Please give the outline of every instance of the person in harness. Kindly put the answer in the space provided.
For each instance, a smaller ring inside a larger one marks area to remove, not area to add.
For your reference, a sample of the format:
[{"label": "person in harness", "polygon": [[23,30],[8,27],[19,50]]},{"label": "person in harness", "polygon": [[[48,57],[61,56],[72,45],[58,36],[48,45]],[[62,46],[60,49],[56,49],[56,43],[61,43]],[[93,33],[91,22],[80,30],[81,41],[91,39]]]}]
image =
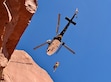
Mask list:
[{"label": "person in harness", "polygon": [[52,71],[55,72],[58,67],[60,63],[58,62],[57,61],[53,67],[54,70]]}]

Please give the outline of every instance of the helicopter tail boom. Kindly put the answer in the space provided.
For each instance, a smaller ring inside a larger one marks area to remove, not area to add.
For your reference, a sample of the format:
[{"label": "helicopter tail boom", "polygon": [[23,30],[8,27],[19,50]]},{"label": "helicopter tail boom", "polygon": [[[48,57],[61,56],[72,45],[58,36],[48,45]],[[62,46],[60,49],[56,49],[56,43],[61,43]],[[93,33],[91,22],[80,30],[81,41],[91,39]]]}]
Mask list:
[{"label": "helicopter tail boom", "polygon": [[68,23],[71,23],[75,25],[76,25],[76,23],[67,17],[64,18],[68,21],[70,22]]}]

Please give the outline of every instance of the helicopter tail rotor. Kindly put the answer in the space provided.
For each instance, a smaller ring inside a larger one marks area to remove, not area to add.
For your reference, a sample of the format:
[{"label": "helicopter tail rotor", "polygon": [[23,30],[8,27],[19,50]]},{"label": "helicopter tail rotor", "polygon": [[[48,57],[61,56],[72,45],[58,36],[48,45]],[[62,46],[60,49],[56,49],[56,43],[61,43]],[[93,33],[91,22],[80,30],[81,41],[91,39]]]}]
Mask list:
[{"label": "helicopter tail rotor", "polygon": [[58,32],[60,24],[60,12],[58,15],[58,18],[56,30],[56,34],[57,36]]}]

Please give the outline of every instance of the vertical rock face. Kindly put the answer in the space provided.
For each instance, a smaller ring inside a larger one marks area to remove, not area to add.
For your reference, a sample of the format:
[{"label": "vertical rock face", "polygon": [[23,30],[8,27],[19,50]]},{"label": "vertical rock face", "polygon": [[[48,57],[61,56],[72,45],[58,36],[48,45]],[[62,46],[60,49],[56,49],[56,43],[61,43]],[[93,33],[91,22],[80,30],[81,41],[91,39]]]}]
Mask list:
[{"label": "vertical rock face", "polygon": [[[37,0],[0,0],[0,82],[53,82],[52,80],[45,70],[44,70],[34,63],[34,62],[31,58],[26,52],[22,51],[14,50],[16,46],[20,39],[20,38],[28,25],[29,24],[32,17],[35,12],[36,12],[38,5],[36,1]],[[10,58],[11,56],[11,60]]]},{"label": "vertical rock face", "polygon": [[6,68],[4,68],[3,73],[2,81],[5,82],[53,82],[53,81],[47,73],[46,71],[41,68],[37,65],[36,64],[32,59],[25,51],[19,50],[15,50],[11,57],[11,59],[10,59]]},{"label": "vertical rock face", "polygon": [[37,6],[36,0],[0,0],[0,48],[2,48],[2,51],[3,53],[7,59],[10,59],[10,57],[14,50],[17,44],[20,39],[21,36],[28,25],[34,13],[36,12]]}]

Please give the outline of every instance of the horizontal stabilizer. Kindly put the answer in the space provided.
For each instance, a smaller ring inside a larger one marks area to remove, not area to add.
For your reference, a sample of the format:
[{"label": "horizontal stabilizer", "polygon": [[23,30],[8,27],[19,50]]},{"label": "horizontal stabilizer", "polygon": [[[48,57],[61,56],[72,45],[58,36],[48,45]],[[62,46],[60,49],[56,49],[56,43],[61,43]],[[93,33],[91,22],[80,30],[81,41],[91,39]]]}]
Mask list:
[{"label": "horizontal stabilizer", "polygon": [[65,17],[66,20],[75,25],[77,24],[71,20],[67,17]]}]

